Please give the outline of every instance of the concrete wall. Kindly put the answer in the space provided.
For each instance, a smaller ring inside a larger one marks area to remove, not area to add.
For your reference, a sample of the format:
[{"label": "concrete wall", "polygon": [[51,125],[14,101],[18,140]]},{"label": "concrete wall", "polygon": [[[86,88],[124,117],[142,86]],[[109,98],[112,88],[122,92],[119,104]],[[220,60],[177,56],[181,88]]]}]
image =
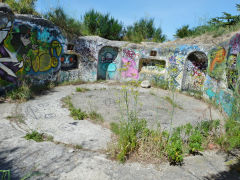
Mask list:
[{"label": "concrete wall", "polygon": [[50,22],[44,19],[27,15],[14,15],[9,7],[3,4],[0,4],[0,19],[1,23],[0,38],[0,90],[4,90],[10,86],[19,84],[22,80],[28,77],[34,82],[39,83],[43,83],[46,81],[53,81],[57,80],[57,74],[61,66],[60,58],[64,52],[65,45],[67,41],[62,35],[59,29],[54,25]]},{"label": "concrete wall", "polygon": [[174,45],[166,43],[161,44],[151,43],[134,44],[129,42],[111,41],[98,37],[79,37],[70,43],[74,45],[73,50],[70,54],[66,49],[68,42],[61,33],[58,27],[44,19],[27,15],[14,15],[9,7],[0,3],[0,22],[2,27],[0,31],[0,92],[13,85],[17,85],[28,76],[33,83],[44,83],[47,81],[72,81],[80,79],[86,81],[95,81],[101,79],[107,79],[123,81],[134,80],[154,80],[155,82],[172,79],[174,84],[179,90],[198,91],[204,92],[204,97],[216,100],[223,108],[228,115],[231,115],[233,102],[233,97],[232,90],[237,84],[239,80],[240,66],[240,34],[236,34],[231,39],[216,46],[208,45],[182,44]]},{"label": "concrete wall", "polygon": [[[97,37],[80,37],[75,45],[75,51],[81,55],[78,74],[77,78],[81,78],[84,80],[94,81],[98,79],[108,79],[124,81],[133,80],[145,80],[145,79],[157,81],[172,79],[177,89],[182,90],[203,92],[205,98],[215,99],[218,104],[222,106],[223,110],[230,116],[232,111],[233,98],[232,91],[230,86],[228,77],[230,73],[235,73],[238,79],[239,75],[240,59],[239,53],[240,47],[240,35],[236,34],[232,39],[217,46],[207,45],[175,45],[167,46],[164,44],[135,44],[124,42],[110,41]],[[159,62],[165,62],[165,67],[155,65]],[[231,80],[231,84],[236,84],[237,79]],[[156,52],[155,56],[151,56],[151,50]]]}]

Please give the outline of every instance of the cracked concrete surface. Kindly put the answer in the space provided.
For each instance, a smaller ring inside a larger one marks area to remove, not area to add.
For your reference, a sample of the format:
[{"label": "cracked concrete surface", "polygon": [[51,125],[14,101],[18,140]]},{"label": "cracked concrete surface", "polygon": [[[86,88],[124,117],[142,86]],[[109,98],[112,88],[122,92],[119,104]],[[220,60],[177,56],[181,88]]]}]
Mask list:
[{"label": "cracked concrete surface", "polygon": [[[75,121],[69,115],[69,111],[62,107],[61,98],[74,93],[73,98],[76,102],[73,103],[80,106],[85,103],[81,98],[77,99],[79,92],[74,94],[76,86],[63,86],[54,89],[45,95],[36,98],[20,105],[4,103],[0,103],[0,169],[11,169],[11,174],[13,179],[19,179],[28,174],[33,175],[28,179],[40,179],[83,180],[92,180],[97,179],[101,180],[110,179],[118,180],[147,179],[212,179],[240,179],[239,174],[235,171],[229,171],[229,167],[226,163],[227,155],[213,151],[205,151],[202,156],[190,156],[185,158],[183,166],[171,166],[167,163],[158,164],[158,165],[136,163],[129,163],[121,164],[107,158],[107,155],[102,152],[111,138],[111,134],[110,130],[86,120],[82,121]],[[38,143],[32,140],[28,141],[23,138],[26,132],[32,130],[37,130],[54,136],[54,140],[67,144],[82,145],[84,149],[74,150],[70,146],[66,146],[62,144],[56,144],[52,142],[44,142]],[[25,116],[25,124],[17,123],[6,118],[8,116],[12,116],[16,109]],[[87,87],[91,89],[111,88],[104,84],[91,84],[89,85],[81,85],[81,87]],[[193,98],[181,95],[189,104]],[[181,105],[185,107],[187,103]]]}]

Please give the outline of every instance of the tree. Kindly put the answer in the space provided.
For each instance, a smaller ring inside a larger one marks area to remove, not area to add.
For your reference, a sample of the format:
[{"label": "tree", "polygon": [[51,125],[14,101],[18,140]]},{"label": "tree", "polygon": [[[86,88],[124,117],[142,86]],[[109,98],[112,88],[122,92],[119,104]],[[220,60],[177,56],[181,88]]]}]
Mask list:
[{"label": "tree", "polygon": [[72,38],[75,36],[80,36],[81,34],[82,24],[78,21],[73,18],[68,17],[68,16],[64,11],[62,8],[59,7],[54,10],[55,11],[50,11],[44,15],[46,19],[47,19],[52,22],[57,26],[61,28],[65,33],[67,37],[71,39]]},{"label": "tree", "polygon": [[141,18],[141,19],[135,22],[134,23],[132,26],[129,26],[127,27],[124,39],[127,40],[135,42],[147,41],[162,42],[166,40],[166,35],[163,35],[162,32],[161,28],[156,28],[154,25],[154,19],[150,18],[150,19],[145,18]]},{"label": "tree", "polygon": [[174,36],[178,38],[182,38],[190,36],[192,34],[192,30],[189,29],[189,25],[185,25],[181,27],[182,28],[177,29],[176,34]]},{"label": "tree", "polygon": [[111,18],[109,14],[103,14],[92,9],[85,13],[83,19],[83,29],[84,35],[97,35],[104,38],[112,40],[121,40],[122,37],[121,36],[123,29],[123,25],[117,20],[112,17]]},{"label": "tree", "polygon": [[5,0],[4,3],[6,3],[10,6],[13,11],[13,12],[21,14],[29,14],[38,15],[40,14],[36,12],[35,8],[35,4],[37,0],[17,0],[19,1],[13,0]]}]

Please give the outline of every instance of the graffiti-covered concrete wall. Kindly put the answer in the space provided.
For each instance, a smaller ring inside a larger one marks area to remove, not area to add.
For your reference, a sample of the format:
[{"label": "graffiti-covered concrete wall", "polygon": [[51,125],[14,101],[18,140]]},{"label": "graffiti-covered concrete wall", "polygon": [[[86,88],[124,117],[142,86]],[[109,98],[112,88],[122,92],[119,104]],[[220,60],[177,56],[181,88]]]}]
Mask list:
[{"label": "graffiti-covered concrete wall", "polygon": [[24,77],[29,77],[34,82],[42,83],[47,80],[56,80],[57,76],[57,72],[59,71],[61,64],[60,58],[64,51],[64,47],[66,43],[66,39],[62,35],[59,29],[54,25],[50,22],[44,19],[29,15],[14,15],[10,8],[4,4],[0,4],[0,27],[1,25],[0,34],[0,89],[3,89],[14,84],[19,84]]},{"label": "graffiti-covered concrete wall", "polygon": [[146,43],[137,44],[120,41],[111,41],[96,36],[92,36],[75,38],[71,43],[71,52],[67,51],[68,42],[63,36],[59,28],[45,19],[29,15],[15,15],[8,6],[0,3],[0,92],[12,85],[17,85],[28,76],[33,83],[43,83],[47,81],[72,81],[80,79],[84,81],[109,80],[127,81],[130,80],[150,80],[157,83],[161,81],[172,82],[178,90],[203,92],[205,98],[213,99],[221,106],[228,115],[231,115],[234,100],[233,95],[233,89],[238,89],[240,69],[240,34],[237,34],[227,41],[217,45],[207,44],[200,44]]},{"label": "graffiti-covered concrete wall", "polygon": [[74,44],[75,51],[81,55],[79,65],[78,78],[80,77],[84,80],[94,81],[100,79],[108,79],[124,81],[133,80],[150,80],[155,82],[164,80],[167,81],[171,81],[176,87],[179,90],[198,92],[204,93],[204,97],[207,98],[214,99],[223,109],[228,115],[231,115],[233,99],[232,90],[236,83],[239,76],[240,60],[239,52],[240,48],[240,37],[237,33],[232,39],[217,46],[202,44],[198,45],[194,44],[189,45],[185,44],[172,45],[151,43],[136,44],[124,42],[110,41],[97,37],[80,37]]}]

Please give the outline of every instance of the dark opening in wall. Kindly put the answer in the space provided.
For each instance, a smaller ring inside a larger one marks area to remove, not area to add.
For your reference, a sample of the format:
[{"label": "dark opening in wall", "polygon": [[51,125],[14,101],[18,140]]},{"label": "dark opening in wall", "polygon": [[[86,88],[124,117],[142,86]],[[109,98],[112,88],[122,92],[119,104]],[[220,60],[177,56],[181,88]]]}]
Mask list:
[{"label": "dark opening in wall", "polygon": [[143,67],[145,67],[150,70],[153,69],[151,70],[158,69],[162,69],[160,68],[164,69],[166,66],[166,61],[164,60],[148,59],[141,59],[139,63],[139,72],[141,71]]},{"label": "dark opening in wall", "polygon": [[208,63],[208,58],[204,52],[199,51],[195,51],[195,52],[190,53],[187,58],[187,60],[191,61],[193,65],[199,69],[199,70],[204,71],[207,69]]},{"label": "dark opening in wall", "polygon": [[157,51],[152,50],[150,53],[150,56],[156,56],[157,55]]},{"label": "dark opening in wall", "polygon": [[77,55],[73,54],[63,54],[60,59],[61,61],[61,69],[64,70],[69,70],[78,68],[77,57]]},{"label": "dark opening in wall", "polygon": [[67,46],[67,50],[73,50],[74,46],[73,44],[68,44]]}]

